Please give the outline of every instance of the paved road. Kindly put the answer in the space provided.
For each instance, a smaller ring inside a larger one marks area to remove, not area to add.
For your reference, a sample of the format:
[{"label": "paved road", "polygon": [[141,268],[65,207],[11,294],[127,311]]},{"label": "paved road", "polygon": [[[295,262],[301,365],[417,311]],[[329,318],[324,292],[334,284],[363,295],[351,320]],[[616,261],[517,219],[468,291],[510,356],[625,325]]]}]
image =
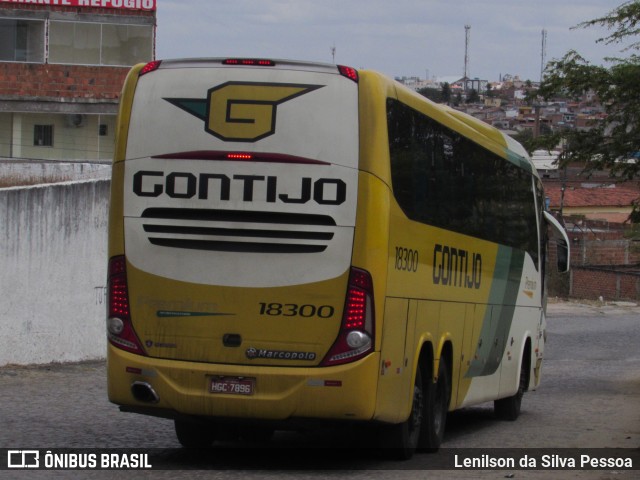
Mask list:
[{"label": "paved road", "polygon": [[[545,448],[562,453],[561,448],[640,448],[640,308],[552,304],[549,310],[547,350],[541,389],[524,395],[522,416],[515,422],[501,422],[494,419],[491,405],[470,408],[450,415],[444,448]],[[171,421],[121,413],[106,400],[105,363],[0,368],[0,448],[149,448],[178,449]],[[278,434],[273,444],[277,449],[270,464],[264,455],[265,449],[222,451],[218,458],[168,450],[163,460],[171,466],[183,467],[193,460],[222,470],[204,471],[161,471],[124,473],[112,471],[30,471],[0,472],[1,478],[118,478],[123,475],[132,478],[281,478],[288,475],[297,478],[424,478],[429,455],[419,455],[405,463],[382,461],[374,453],[359,451],[354,455],[320,449],[326,445],[345,445],[358,439],[343,432],[328,431],[304,435],[289,433]],[[548,472],[499,470],[495,471],[434,471],[434,478],[560,478],[628,479],[640,477],[639,471],[560,471]],[[284,467],[290,459],[305,467],[339,466],[340,470],[319,472],[309,469],[285,472],[245,470],[264,466]],[[307,457],[285,449],[290,445],[315,447]]]}]

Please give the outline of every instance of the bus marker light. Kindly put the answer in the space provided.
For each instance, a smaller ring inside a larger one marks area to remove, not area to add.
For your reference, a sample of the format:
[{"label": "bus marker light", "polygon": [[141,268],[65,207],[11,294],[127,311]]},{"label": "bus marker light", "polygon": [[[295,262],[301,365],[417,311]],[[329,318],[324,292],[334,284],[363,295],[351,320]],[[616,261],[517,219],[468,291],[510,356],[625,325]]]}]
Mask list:
[{"label": "bus marker light", "polygon": [[357,83],[359,82],[359,77],[358,73],[356,69],[351,67],[340,65],[338,65],[338,69],[340,74],[345,77]]},{"label": "bus marker light", "polygon": [[227,155],[227,159],[232,160],[251,160],[253,157],[253,155],[248,153],[228,153]]},{"label": "bus marker light", "polygon": [[273,60],[265,59],[238,58],[237,58],[229,58],[222,61],[222,64],[226,65],[239,66],[255,66],[272,67],[276,65]]},{"label": "bus marker light", "polygon": [[142,76],[148,73],[150,73],[156,70],[160,67],[162,61],[160,60],[156,60],[158,61],[152,61],[148,63],[140,70],[139,75],[140,76]]}]

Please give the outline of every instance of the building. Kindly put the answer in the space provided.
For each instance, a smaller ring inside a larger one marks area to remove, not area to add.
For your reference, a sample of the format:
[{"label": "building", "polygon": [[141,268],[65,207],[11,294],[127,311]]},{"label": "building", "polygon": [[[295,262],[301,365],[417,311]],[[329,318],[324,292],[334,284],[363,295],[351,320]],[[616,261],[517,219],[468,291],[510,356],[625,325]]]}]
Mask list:
[{"label": "building", "polygon": [[478,78],[470,79],[472,78],[463,77],[463,78],[454,83],[461,85],[465,92],[469,92],[474,90],[480,94],[484,94],[487,90],[488,80],[481,80]]},{"label": "building", "polygon": [[119,95],[128,70],[134,64],[155,59],[156,0],[0,0],[0,157],[57,160],[106,160],[112,158]]},{"label": "building", "polygon": [[570,182],[563,188],[560,183],[556,182],[545,182],[545,192],[550,202],[549,208],[553,211],[562,210],[563,216],[578,216],[588,220],[595,220],[613,223],[624,223],[628,220],[633,208],[633,202],[640,198],[640,192],[635,185],[597,184],[577,184]]}]

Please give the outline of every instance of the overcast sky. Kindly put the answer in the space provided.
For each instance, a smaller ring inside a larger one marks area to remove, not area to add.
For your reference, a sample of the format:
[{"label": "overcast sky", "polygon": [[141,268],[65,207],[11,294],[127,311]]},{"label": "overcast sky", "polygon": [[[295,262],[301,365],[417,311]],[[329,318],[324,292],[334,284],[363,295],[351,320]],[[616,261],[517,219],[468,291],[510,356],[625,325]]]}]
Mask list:
[{"label": "overcast sky", "polygon": [[569,49],[575,49],[593,63],[603,64],[603,57],[617,55],[621,47],[597,45],[595,41],[607,32],[598,28],[571,29],[579,23],[605,15],[624,0],[313,0],[158,0],[157,58],[238,56],[263,57],[332,62],[331,47],[335,46],[335,63],[377,70],[390,76],[449,77],[462,75],[464,71],[465,25],[470,25],[469,76],[494,81],[504,74],[519,75],[522,79],[540,80],[543,28],[547,31],[546,60],[562,57]]}]

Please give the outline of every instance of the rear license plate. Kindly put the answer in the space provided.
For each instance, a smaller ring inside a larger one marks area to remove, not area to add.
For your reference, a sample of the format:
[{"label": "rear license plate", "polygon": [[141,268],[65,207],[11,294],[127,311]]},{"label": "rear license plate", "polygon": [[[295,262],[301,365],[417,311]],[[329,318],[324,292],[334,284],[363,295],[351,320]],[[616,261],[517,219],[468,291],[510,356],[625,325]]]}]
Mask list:
[{"label": "rear license plate", "polygon": [[251,395],[254,395],[255,383],[255,379],[253,378],[223,376],[215,376],[211,378],[209,386],[210,393],[215,394]]}]

